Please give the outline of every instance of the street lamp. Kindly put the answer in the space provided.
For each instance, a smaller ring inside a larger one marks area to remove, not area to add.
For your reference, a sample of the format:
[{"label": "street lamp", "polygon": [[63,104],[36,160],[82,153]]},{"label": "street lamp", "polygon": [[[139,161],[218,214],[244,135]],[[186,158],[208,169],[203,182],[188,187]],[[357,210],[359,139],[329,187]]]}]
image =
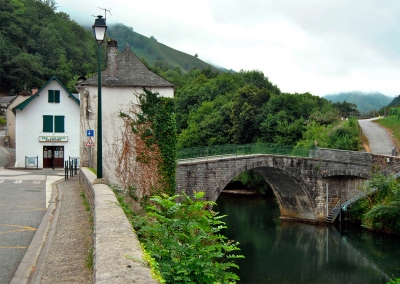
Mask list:
[{"label": "street lamp", "polygon": [[98,46],[98,97],[97,130],[97,178],[103,178],[102,171],[102,118],[101,95],[101,45],[105,37],[105,33],[107,28],[105,20],[100,14],[95,20],[95,22],[92,28],[93,28]]}]

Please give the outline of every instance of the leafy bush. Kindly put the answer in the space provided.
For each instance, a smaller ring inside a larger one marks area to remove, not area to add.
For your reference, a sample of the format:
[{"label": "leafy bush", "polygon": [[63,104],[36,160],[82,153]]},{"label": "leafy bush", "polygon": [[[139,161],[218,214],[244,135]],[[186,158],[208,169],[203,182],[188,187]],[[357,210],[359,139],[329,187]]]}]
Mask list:
[{"label": "leafy bush", "polygon": [[0,125],[5,125],[6,123],[6,119],[2,117],[0,117]]},{"label": "leafy bush", "polygon": [[378,189],[373,194],[351,206],[350,212],[353,218],[360,217],[361,220],[364,227],[374,230],[400,234],[400,183],[392,176],[387,177],[381,174],[376,174],[368,181],[364,183],[364,190]]},{"label": "leafy bush", "polygon": [[[234,250],[239,250],[238,243],[226,239],[219,231],[225,227],[225,223],[220,219],[225,216],[219,216],[214,212],[205,208],[214,205],[214,202],[201,200],[204,196],[203,192],[195,194],[193,200],[187,195],[176,195],[171,197],[166,195],[152,197],[151,200],[155,205],[147,207],[147,215],[134,217],[135,228],[140,240],[151,257],[156,261],[161,274],[167,283],[228,283],[239,279],[235,273],[231,272],[229,268],[239,268],[232,260],[244,256],[231,254]],[[175,202],[177,198],[181,198],[181,202]]]}]

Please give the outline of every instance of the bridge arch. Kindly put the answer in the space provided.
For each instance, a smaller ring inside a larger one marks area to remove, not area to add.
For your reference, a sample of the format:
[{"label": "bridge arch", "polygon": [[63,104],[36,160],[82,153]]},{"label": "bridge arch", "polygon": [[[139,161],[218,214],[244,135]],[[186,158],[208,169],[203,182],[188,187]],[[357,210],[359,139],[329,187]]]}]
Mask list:
[{"label": "bridge arch", "polygon": [[305,186],[306,185],[301,176],[297,174],[292,168],[288,169],[278,162],[272,163],[266,160],[262,160],[242,165],[226,173],[222,180],[217,184],[215,189],[212,189],[212,193],[211,200],[215,201],[230,181],[240,174],[248,170],[253,170],[261,176],[270,185],[277,200],[280,210],[281,218],[286,219],[294,219],[316,221],[316,215],[313,209],[315,207],[311,199]]}]

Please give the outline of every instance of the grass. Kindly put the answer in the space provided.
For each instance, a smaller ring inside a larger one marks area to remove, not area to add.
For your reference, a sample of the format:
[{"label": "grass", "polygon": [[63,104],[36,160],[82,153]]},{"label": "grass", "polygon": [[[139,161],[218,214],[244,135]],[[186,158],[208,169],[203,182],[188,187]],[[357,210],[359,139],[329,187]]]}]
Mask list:
[{"label": "grass", "polygon": [[389,129],[392,133],[392,134],[396,141],[400,141],[400,120],[397,116],[393,115],[391,116],[389,116],[376,120],[376,122]]}]

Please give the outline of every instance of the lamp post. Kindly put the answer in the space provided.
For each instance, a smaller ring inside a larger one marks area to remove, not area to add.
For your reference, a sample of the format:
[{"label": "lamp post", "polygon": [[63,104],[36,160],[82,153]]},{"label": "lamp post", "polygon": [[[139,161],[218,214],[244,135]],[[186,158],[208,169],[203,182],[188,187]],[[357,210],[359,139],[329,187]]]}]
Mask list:
[{"label": "lamp post", "polygon": [[103,178],[102,169],[102,108],[101,103],[102,105],[101,98],[101,45],[105,37],[105,33],[107,28],[105,20],[100,14],[95,20],[95,22],[92,28],[93,28],[98,46],[98,100],[97,123],[97,178]]}]

